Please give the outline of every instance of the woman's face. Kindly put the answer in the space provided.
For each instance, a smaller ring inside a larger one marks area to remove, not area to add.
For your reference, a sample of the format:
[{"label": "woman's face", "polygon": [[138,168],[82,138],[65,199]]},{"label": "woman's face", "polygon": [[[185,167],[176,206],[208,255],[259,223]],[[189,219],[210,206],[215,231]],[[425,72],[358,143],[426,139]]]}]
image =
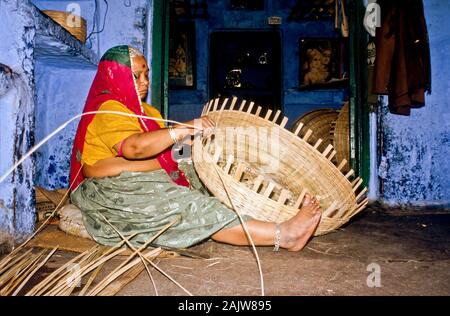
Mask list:
[{"label": "woman's face", "polygon": [[149,73],[149,70],[147,62],[143,56],[136,56],[138,57],[133,57],[131,58],[132,70],[133,76],[136,82],[138,90],[139,96],[142,100],[143,99],[147,96],[149,85],[149,81],[148,77]]}]

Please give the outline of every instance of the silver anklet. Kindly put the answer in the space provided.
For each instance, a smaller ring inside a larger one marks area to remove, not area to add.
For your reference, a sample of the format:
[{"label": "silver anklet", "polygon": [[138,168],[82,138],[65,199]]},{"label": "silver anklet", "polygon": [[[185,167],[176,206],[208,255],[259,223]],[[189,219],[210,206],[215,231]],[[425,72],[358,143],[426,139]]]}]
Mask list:
[{"label": "silver anklet", "polygon": [[280,224],[276,224],[275,237],[275,242],[273,250],[275,252],[279,251],[280,243],[281,239],[281,235]]}]

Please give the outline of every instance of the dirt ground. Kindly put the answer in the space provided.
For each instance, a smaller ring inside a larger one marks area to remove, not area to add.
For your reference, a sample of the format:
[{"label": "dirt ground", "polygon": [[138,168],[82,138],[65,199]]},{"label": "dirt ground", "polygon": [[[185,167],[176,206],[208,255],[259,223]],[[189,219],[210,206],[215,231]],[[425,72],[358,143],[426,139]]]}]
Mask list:
[{"label": "dirt ground", "polygon": [[[395,216],[382,213],[375,207],[371,207],[349,225],[335,233],[314,238],[302,252],[294,253],[283,250],[275,254],[271,248],[261,247],[257,249],[260,258],[263,274],[265,294],[274,296],[281,295],[293,296],[300,295],[427,295],[450,295],[450,214],[411,216]],[[236,247],[211,242],[207,242],[192,249],[211,255],[211,259],[193,259],[182,257],[161,260],[159,266],[195,295],[261,295],[261,283],[256,261],[249,247]],[[154,289],[147,274],[143,272],[139,277],[120,291],[117,295],[155,295]],[[153,275],[160,295],[182,295],[186,293],[156,271]]]},{"label": "dirt ground", "polygon": [[[434,214],[397,211],[388,211],[372,205],[345,227],[334,233],[312,239],[305,249],[297,254],[282,250],[275,254],[270,247],[257,247],[263,274],[265,295],[278,296],[316,295],[320,296],[353,295],[371,296],[376,295],[398,296],[409,295],[450,295],[450,212],[446,211]],[[198,253],[209,257],[209,259],[195,259],[182,256],[159,260],[158,266],[191,293],[200,296],[220,295],[227,296],[261,296],[261,281],[255,256],[249,247],[235,247],[209,241],[190,249]],[[125,296],[146,295],[155,296],[155,290],[145,269],[137,278],[123,288],[117,295]],[[186,293],[158,271],[150,269],[159,295],[186,295]],[[51,269],[42,271],[44,275],[74,256],[74,253],[59,251],[49,263]],[[110,272],[115,263],[106,265],[102,274]]]}]

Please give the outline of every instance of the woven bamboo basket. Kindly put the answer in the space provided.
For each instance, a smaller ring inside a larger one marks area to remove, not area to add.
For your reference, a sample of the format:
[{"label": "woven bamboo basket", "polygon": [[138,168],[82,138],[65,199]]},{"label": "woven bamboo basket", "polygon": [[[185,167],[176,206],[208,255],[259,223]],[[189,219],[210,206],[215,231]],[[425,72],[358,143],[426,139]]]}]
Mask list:
[{"label": "woven bamboo basket", "polygon": [[338,111],[334,109],[320,109],[312,111],[306,113],[297,119],[292,126],[291,131],[293,132],[296,130],[300,123],[303,123],[303,127],[298,136],[303,137],[309,128],[315,132],[311,136],[311,142],[315,142],[319,139],[322,139],[322,142],[318,148],[320,150],[325,149],[328,145],[332,144],[333,139],[331,133],[332,123],[335,122],[338,116]]},{"label": "woven bamboo basket", "polygon": [[241,101],[238,105],[237,98],[223,100],[215,99],[206,104],[202,113],[216,123],[216,130],[214,134],[202,140],[194,140],[192,156],[197,173],[204,184],[220,201],[229,207],[260,220],[280,223],[296,215],[306,193],[316,196],[323,209],[322,219],[314,235],[322,235],[339,228],[367,206],[368,200],[364,197],[368,189],[360,187],[363,181],[359,178],[353,179],[353,170],[345,174],[341,171],[347,162],[343,160],[337,167],[331,160],[337,154],[332,145],[327,146],[322,152],[317,149],[322,140],[318,140],[314,143],[310,142],[312,131],[308,130],[302,138],[298,136],[303,127],[301,123],[293,133],[286,129],[287,117],[280,118],[280,110],[274,114],[269,110],[261,117],[261,108],[252,102]]},{"label": "woven bamboo basket", "polygon": [[[336,121],[332,123],[331,133],[332,135],[332,143],[336,150],[337,151],[336,158],[339,161],[345,160],[349,161],[350,153],[349,125],[349,103],[345,102],[338,115]],[[344,166],[344,172],[349,170],[349,166]]]},{"label": "woven bamboo basket", "polygon": [[[60,25],[76,38],[83,43],[87,42],[86,41],[86,21],[84,18],[75,15],[69,12],[63,11],[45,10],[41,12],[43,12],[53,20]],[[80,19],[80,26],[70,26],[68,22],[71,20],[72,16],[75,16]]]}]

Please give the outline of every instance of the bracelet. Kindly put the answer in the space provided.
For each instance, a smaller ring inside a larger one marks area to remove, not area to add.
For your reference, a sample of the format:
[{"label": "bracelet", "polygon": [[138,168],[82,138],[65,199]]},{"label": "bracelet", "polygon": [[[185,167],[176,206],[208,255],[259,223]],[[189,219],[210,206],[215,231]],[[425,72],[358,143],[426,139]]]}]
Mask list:
[{"label": "bracelet", "polygon": [[178,140],[176,136],[175,132],[172,126],[169,126],[168,128],[169,134],[174,144],[178,142]]},{"label": "bracelet", "polygon": [[280,224],[276,224],[275,237],[275,242],[273,250],[275,252],[279,251],[280,243],[281,239],[281,235]]}]

